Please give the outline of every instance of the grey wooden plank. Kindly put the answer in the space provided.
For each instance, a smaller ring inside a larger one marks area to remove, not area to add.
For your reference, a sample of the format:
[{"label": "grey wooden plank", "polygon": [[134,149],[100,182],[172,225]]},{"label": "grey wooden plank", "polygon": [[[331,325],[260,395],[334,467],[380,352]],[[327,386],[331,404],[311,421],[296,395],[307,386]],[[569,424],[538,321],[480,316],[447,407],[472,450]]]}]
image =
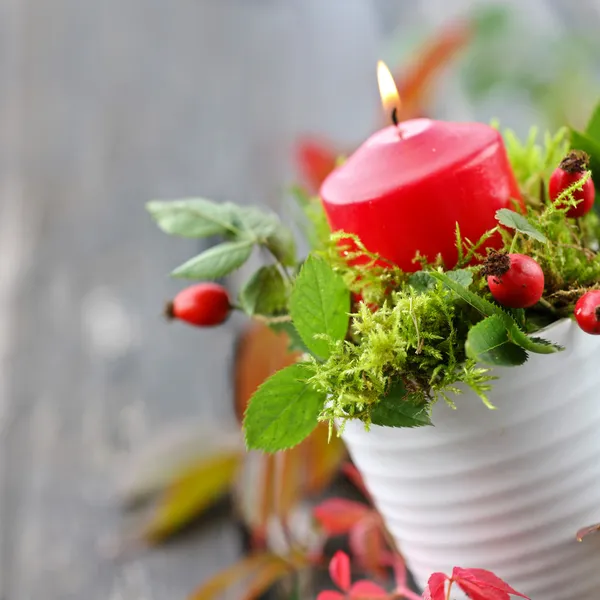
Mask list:
[{"label": "grey wooden plank", "polygon": [[0,467],[0,591],[9,600],[89,598],[180,599],[202,579],[237,558],[239,542],[232,524],[215,521],[202,534],[126,562],[115,562],[104,552],[103,537],[119,531],[120,517],[111,492],[113,468],[122,455],[133,451],[167,422],[198,415],[224,422],[231,420],[229,372],[237,320],[222,330],[199,332],[165,324],[159,317],[161,303],[182,285],[167,279],[169,269],[198,249],[197,243],[163,237],[144,215],[143,203],[154,196],[173,197],[200,193],[221,199],[278,205],[283,185],[291,176],[289,149],[298,130],[326,131],[344,142],[357,141],[369,130],[377,100],[372,88],[377,30],[368,1],[357,0],[355,9],[344,11],[312,0],[301,2],[182,0],[174,5],[157,0],[105,0],[97,4],[71,0],[0,0],[1,68],[0,141],[0,309],[0,380]]}]

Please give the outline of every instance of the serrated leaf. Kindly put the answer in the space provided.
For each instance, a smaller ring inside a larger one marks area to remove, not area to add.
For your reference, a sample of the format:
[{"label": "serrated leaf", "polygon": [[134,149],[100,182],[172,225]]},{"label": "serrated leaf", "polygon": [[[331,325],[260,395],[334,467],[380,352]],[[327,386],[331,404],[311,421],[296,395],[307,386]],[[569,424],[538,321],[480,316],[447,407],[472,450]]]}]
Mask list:
[{"label": "serrated leaf", "polygon": [[600,145],[600,102],[595,107],[590,119],[587,124],[585,134],[594,141]]},{"label": "serrated leaf", "polygon": [[596,189],[596,203],[598,203],[598,197],[600,193],[600,140],[593,139],[588,135],[570,128],[571,148],[578,150],[582,150],[588,154],[590,158],[589,166],[591,170],[593,179]]},{"label": "serrated leaf", "polygon": [[323,260],[311,254],[305,262],[300,273],[297,278],[290,299],[290,312],[294,325],[307,347],[316,355],[322,358],[327,358],[330,354],[329,341],[315,336],[323,335],[335,341],[343,340],[346,335],[349,323],[350,295],[342,278]]},{"label": "serrated leaf", "polygon": [[501,317],[496,314],[480,322],[469,330],[466,346],[466,352],[469,357],[482,363],[499,366],[517,366],[523,364],[527,359],[527,353],[519,346],[511,342],[506,326]]},{"label": "serrated leaf", "polygon": [[371,414],[371,420],[373,424],[389,427],[406,427],[411,428],[431,425],[430,414],[430,404],[422,402],[416,402],[406,396],[406,390],[402,382],[398,381],[392,387],[386,396],[382,397],[372,409]]},{"label": "serrated leaf", "polygon": [[467,288],[472,284],[473,280],[473,275],[471,271],[464,269],[458,269],[460,270],[448,271],[447,276],[454,281],[459,284],[466,288]]},{"label": "serrated leaf", "polygon": [[519,232],[540,242],[545,243],[548,241],[545,235],[534,227],[523,215],[509,209],[504,208],[498,210],[496,213],[496,219],[503,225]]},{"label": "serrated leaf", "polygon": [[252,242],[247,240],[231,242],[225,242],[209,249],[197,256],[191,259],[173,271],[172,276],[180,278],[195,279],[216,279],[229,274],[239,268],[247,261],[251,254],[253,246]]},{"label": "serrated leaf", "polygon": [[[426,271],[418,271],[409,276],[409,284],[419,293],[426,293],[435,288],[436,280]],[[469,271],[465,269],[457,269],[459,270],[445,272],[447,276],[454,281],[465,287],[469,287],[473,281],[473,274]]]},{"label": "serrated leaf", "polygon": [[417,293],[426,293],[431,290],[435,288],[435,279],[431,277],[429,273],[424,271],[418,271],[409,276],[408,282],[409,284]]},{"label": "serrated leaf", "polygon": [[563,349],[561,346],[536,338],[531,338],[522,331],[518,326],[513,317],[496,305],[470,291],[450,278],[444,273],[432,271],[431,276],[443,283],[459,297],[474,308],[484,316],[489,317],[495,315],[499,316],[502,320],[508,332],[510,340],[527,351],[542,354],[549,354],[557,352]]},{"label": "serrated leaf", "polygon": [[297,260],[296,247],[296,243],[292,233],[288,228],[281,225],[276,231],[266,238],[265,245],[269,250],[282,265],[292,267],[296,265]]},{"label": "serrated leaf", "polygon": [[306,382],[312,374],[307,365],[295,364],[280,370],[262,384],[252,397],[245,415],[244,425],[247,448],[275,452],[293,447],[306,438],[317,426],[317,420],[325,401],[325,394],[317,391]]},{"label": "serrated leaf", "polygon": [[191,199],[168,201],[161,201],[157,200],[147,203],[146,208],[159,227],[168,234],[194,238],[200,238],[231,233],[235,230],[229,205],[216,203],[205,199],[196,198]]},{"label": "serrated leaf", "polygon": [[276,315],[285,309],[287,300],[286,284],[278,268],[274,265],[261,267],[244,286],[240,293],[240,303],[245,312],[250,315]]}]

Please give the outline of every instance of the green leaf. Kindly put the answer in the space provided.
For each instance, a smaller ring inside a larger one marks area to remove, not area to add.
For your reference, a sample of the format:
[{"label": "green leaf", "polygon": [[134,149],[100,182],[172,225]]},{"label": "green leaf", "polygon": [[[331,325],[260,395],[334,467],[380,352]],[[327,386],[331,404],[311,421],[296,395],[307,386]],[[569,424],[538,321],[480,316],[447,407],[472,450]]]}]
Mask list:
[{"label": "green leaf", "polygon": [[329,341],[315,336],[323,335],[335,341],[344,340],[349,325],[350,295],[342,278],[323,260],[313,255],[309,255],[302,268],[296,280],[290,299],[290,313],[294,324],[307,347],[316,355],[322,358],[327,358],[330,354]]},{"label": "green leaf", "polygon": [[185,199],[187,200],[163,201],[152,201],[146,204],[146,208],[161,229],[168,234],[194,238],[200,238],[229,233],[235,230],[228,204],[220,204],[203,199]]},{"label": "green leaf", "polygon": [[286,227],[281,226],[273,233],[267,237],[265,245],[269,250],[282,265],[290,267],[295,266],[297,262],[296,245],[292,232]]},{"label": "green leaf", "polygon": [[473,280],[473,275],[471,271],[464,269],[460,269],[458,270],[450,271],[446,273],[449,278],[466,288],[468,288],[472,284]]},{"label": "green leaf", "polygon": [[247,240],[232,242],[226,242],[213,247],[188,261],[173,271],[172,274],[175,277],[191,279],[216,279],[225,276],[239,268],[247,261],[250,256],[253,247],[253,243]]},{"label": "green leaf", "polygon": [[598,198],[600,194],[600,140],[597,141],[586,134],[570,129],[571,143],[572,149],[582,150],[588,154],[590,158],[590,168],[592,172],[592,177],[597,191],[596,198],[596,203],[598,203]]},{"label": "green leaf", "polygon": [[499,315],[493,315],[481,321],[469,330],[466,346],[467,356],[480,362],[491,365],[516,366],[523,364],[527,359],[527,354],[523,348],[511,342],[505,323]]},{"label": "green leaf", "polygon": [[513,317],[502,310],[501,308],[472,292],[448,277],[447,273],[432,271],[431,276],[443,283],[459,297],[474,308],[484,316],[489,317],[495,315],[501,318],[508,332],[510,340],[527,351],[542,354],[549,354],[557,352],[563,349],[561,346],[536,338],[532,338],[525,334],[518,326]]},{"label": "green leaf", "polygon": [[[436,282],[435,278],[432,277],[430,272],[424,271],[417,271],[410,276],[408,282],[418,293],[426,293],[435,288]],[[469,287],[473,281],[473,275],[471,271],[464,269],[458,269],[458,270],[446,272],[446,275],[452,280],[465,287]]]},{"label": "green leaf", "polygon": [[240,303],[245,312],[250,315],[275,315],[282,312],[286,308],[287,296],[287,292],[285,282],[278,268],[274,265],[261,267],[243,287],[240,293]]},{"label": "green leaf", "polygon": [[431,425],[430,414],[430,404],[426,402],[416,402],[412,399],[406,397],[406,389],[401,381],[397,381],[393,385],[387,395],[379,400],[373,407],[371,414],[371,422],[374,424],[389,427],[406,427],[411,428]]},{"label": "green leaf", "polygon": [[600,144],[600,103],[598,103],[595,108],[590,119],[587,124],[585,134],[590,138],[597,143]]},{"label": "green leaf", "polygon": [[288,351],[299,351],[305,353],[311,353],[304,343],[297,330],[291,322],[283,322],[277,323],[269,323],[269,327],[276,332],[285,332],[289,339]]},{"label": "green leaf", "polygon": [[323,407],[326,397],[324,393],[316,391],[307,382],[313,372],[304,364],[295,364],[277,372],[260,386],[251,399],[245,415],[244,426],[247,448],[273,452],[290,448],[300,443],[314,430],[318,423],[318,417]]},{"label": "green leaf", "polygon": [[283,227],[277,215],[252,206],[248,207],[233,204],[229,204],[229,209],[233,216],[234,222],[239,232],[237,236],[249,239],[256,243],[265,244],[267,239]]},{"label": "green leaf", "polygon": [[545,244],[548,241],[545,235],[534,227],[527,218],[512,210],[504,208],[505,209],[499,209],[496,213],[496,219],[502,224],[534,239]]},{"label": "green leaf", "polygon": [[323,249],[329,239],[331,232],[324,209],[319,197],[311,197],[305,190],[295,185],[290,191],[296,202],[303,212],[305,219],[305,223],[300,222],[303,232],[308,241],[311,248],[316,249]]},{"label": "green leaf", "polygon": [[418,293],[426,293],[431,290],[435,288],[435,280],[428,272],[422,271],[417,271],[410,276],[408,280],[409,285]]}]

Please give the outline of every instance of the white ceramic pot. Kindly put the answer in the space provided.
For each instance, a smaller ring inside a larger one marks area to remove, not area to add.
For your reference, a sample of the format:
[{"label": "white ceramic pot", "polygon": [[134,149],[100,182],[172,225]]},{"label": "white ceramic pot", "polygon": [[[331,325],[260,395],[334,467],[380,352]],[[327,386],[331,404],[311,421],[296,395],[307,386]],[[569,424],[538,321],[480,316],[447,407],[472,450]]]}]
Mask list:
[{"label": "white ceramic pot", "polygon": [[515,588],[537,600],[600,600],[600,533],[576,542],[577,529],[600,521],[600,336],[587,336],[569,319],[548,327],[543,336],[566,347],[565,351],[552,355],[533,355],[523,367],[499,368],[490,399],[497,409],[492,412],[471,392],[455,397],[456,411],[440,401],[433,409],[433,427],[414,429],[371,428],[367,433],[360,422],[348,422],[343,436],[351,455],[419,585],[423,587],[432,571],[451,572],[453,566],[491,569]]}]

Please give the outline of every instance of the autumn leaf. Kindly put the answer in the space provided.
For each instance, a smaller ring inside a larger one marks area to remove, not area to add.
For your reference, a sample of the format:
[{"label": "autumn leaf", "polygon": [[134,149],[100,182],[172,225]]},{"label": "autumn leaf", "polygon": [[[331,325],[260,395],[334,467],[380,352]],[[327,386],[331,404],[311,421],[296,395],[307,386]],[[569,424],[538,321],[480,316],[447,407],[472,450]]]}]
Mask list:
[{"label": "autumn leaf", "polygon": [[256,589],[261,588],[252,598],[256,597],[281,576],[287,575],[291,569],[290,564],[281,558],[271,553],[261,553],[246,558],[221,571],[202,584],[187,600],[213,600],[219,597],[231,586],[242,581]]},{"label": "autumn leaf", "polygon": [[353,584],[348,595],[350,600],[370,600],[380,598],[388,598],[389,596],[388,592],[373,582],[365,580],[360,580]]},{"label": "autumn leaf", "polygon": [[511,595],[527,599],[528,597],[515,590],[509,585],[490,571],[482,569],[467,569],[454,567],[451,580],[457,583],[466,594],[473,600],[509,600]]},{"label": "autumn leaf", "polygon": [[586,537],[591,534],[596,533],[600,531],[600,523],[598,523],[593,525],[582,528],[577,531],[576,536],[577,541],[581,542]]},{"label": "autumn leaf", "polygon": [[342,498],[332,498],[324,501],[314,508],[313,514],[323,530],[329,535],[341,535],[347,533],[373,510],[365,504]]},{"label": "autumn leaf", "polygon": [[307,137],[302,139],[297,143],[296,150],[296,163],[300,172],[301,178],[305,185],[310,189],[311,193],[317,193],[326,177],[333,171],[336,165],[337,155],[334,149],[327,143],[322,140]]},{"label": "autumn leaf", "polygon": [[435,572],[429,578],[428,583],[423,595],[423,600],[446,600],[446,595],[445,591],[448,578],[444,573]]},{"label": "autumn leaf", "polygon": [[144,538],[152,542],[160,541],[185,525],[211,505],[219,497],[229,491],[242,461],[243,455],[240,451],[218,455],[205,459],[201,459],[195,464],[188,467],[165,491],[150,519],[144,529]]},{"label": "autumn leaf", "polygon": [[374,509],[371,514],[366,518],[362,519],[358,524],[353,527],[349,534],[349,544],[353,555],[359,562],[364,569],[376,577],[385,577],[385,566],[388,562],[389,553],[384,535],[384,526],[380,516]]},{"label": "autumn leaf", "polygon": [[342,551],[338,551],[333,556],[329,564],[329,573],[331,578],[335,585],[343,591],[346,592],[350,589],[351,583],[351,574],[350,559],[348,555]]}]

